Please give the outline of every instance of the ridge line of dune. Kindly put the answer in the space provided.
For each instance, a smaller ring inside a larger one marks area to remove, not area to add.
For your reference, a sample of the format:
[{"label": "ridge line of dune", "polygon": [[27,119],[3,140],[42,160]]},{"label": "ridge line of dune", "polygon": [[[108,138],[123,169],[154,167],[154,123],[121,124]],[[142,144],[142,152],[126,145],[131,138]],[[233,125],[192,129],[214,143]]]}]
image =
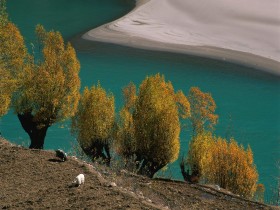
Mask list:
[{"label": "ridge line of dune", "polygon": [[[251,4],[251,10],[241,7],[242,1],[237,1],[237,3],[228,2],[228,0],[219,0],[211,2],[212,6],[207,3],[207,0],[190,1],[180,0],[142,0],[137,2],[136,7],[126,15],[116,20],[89,31],[81,37],[86,40],[113,43],[138,48],[189,54],[217,59],[237,63],[275,74],[280,76],[280,17],[276,16],[277,8],[280,4],[280,0],[272,0],[268,3],[261,0],[255,0],[253,5]],[[221,14],[212,15],[211,10],[216,14],[219,6]],[[210,7],[204,10],[200,5]],[[244,0],[245,4],[250,0]],[[200,14],[203,10],[206,14]],[[259,11],[261,7],[264,11]],[[232,5],[233,9],[228,8]]]}]

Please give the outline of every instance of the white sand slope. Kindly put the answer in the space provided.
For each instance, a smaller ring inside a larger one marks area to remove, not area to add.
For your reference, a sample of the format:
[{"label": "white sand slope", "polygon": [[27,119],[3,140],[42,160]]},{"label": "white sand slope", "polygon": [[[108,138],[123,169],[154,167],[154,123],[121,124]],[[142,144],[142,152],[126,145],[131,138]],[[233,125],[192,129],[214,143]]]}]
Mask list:
[{"label": "white sand slope", "polygon": [[[151,0],[142,4],[125,16],[113,22],[87,32],[83,37],[85,39],[109,42],[138,47],[183,52],[204,55],[237,61],[244,63],[248,62],[263,67],[267,66],[280,74],[280,0]],[[265,59],[261,63],[259,56]]]}]

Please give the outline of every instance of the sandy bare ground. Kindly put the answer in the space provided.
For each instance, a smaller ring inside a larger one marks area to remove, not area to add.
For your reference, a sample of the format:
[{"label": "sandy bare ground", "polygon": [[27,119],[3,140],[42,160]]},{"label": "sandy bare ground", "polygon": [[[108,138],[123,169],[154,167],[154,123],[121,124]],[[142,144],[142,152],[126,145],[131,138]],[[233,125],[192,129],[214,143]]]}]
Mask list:
[{"label": "sandy bare ground", "polygon": [[[266,205],[249,201],[227,193],[213,189],[214,188],[198,185],[192,185],[182,182],[163,180],[155,180],[132,174],[123,170],[119,171],[113,171],[106,167],[100,166],[96,164],[93,166],[72,157],[67,162],[61,162],[55,158],[55,153],[52,151],[31,150],[14,145],[0,138],[0,208],[3,209],[228,209],[277,209]],[[81,173],[85,174],[85,184],[78,187],[72,187],[71,183],[76,176]]]},{"label": "sandy bare ground", "polygon": [[182,0],[141,0],[134,10],[120,19],[91,30],[84,34],[82,38],[88,40],[106,42],[124,45],[139,48],[164,51],[177,52],[201,56],[238,63],[280,75],[280,0],[270,0],[269,2],[261,0],[239,0],[235,1],[225,0],[217,0],[213,1],[205,0],[190,1]]}]

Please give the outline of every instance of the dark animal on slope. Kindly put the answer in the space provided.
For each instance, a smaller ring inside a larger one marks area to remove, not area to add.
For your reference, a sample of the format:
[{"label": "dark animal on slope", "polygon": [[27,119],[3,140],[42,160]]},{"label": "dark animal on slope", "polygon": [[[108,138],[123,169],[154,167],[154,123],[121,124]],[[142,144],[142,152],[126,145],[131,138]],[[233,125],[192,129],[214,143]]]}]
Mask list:
[{"label": "dark animal on slope", "polygon": [[56,152],[56,157],[60,158],[62,162],[66,161],[67,159],[67,152],[66,154],[63,150],[59,149],[54,151]]}]

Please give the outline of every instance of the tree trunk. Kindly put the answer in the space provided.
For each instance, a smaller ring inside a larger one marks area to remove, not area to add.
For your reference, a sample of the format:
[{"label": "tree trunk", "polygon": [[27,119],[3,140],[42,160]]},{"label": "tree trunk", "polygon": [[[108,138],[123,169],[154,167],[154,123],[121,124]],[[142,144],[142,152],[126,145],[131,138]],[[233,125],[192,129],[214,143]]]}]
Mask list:
[{"label": "tree trunk", "polygon": [[43,149],[44,145],[44,141],[46,136],[46,134],[48,127],[46,126],[40,129],[37,129],[39,128],[33,130],[32,133],[29,134],[31,141],[31,143],[29,147],[31,149]]},{"label": "tree trunk", "polygon": [[44,142],[47,130],[49,127],[48,123],[47,125],[46,123],[45,126],[38,126],[38,123],[33,121],[34,117],[33,116],[30,112],[29,112],[22,114],[18,114],[18,118],[20,121],[22,126],[25,131],[29,136],[31,141],[31,143],[29,147],[31,149],[43,149],[44,145]]},{"label": "tree trunk", "polygon": [[142,175],[144,175],[150,178],[153,178],[154,174],[158,171],[165,166],[166,165],[164,165],[150,161],[149,161],[145,159],[144,159],[141,165],[138,173]]},{"label": "tree trunk", "polygon": [[109,145],[107,142],[104,146],[104,149],[106,153],[105,161],[107,166],[111,166],[110,165],[111,158]]},{"label": "tree trunk", "polygon": [[82,147],[82,148],[86,155],[90,157],[90,159],[91,157],[93,162],[101,158],[104,163],[108,166],[110,166],[110,162],[111,158],[110,154],[109,145],[108,143],[100,143],[103,142],[99,140],[95,140],[89,147],[85,148]]},{"label": "tree trunk", "polygon": [[181,163],[180,166],[181,172],[185,181],[191,183],[198,183],[199,181],[199,171],[197,170],[193,170],[195,171],[190,174],[189,168],[186,172],[185,170],[185,166],[184,163]]},{"label": "tree trunk", "polygon": [[181,172],[185,181],[190,182],[190,177],[191,177],[189,173],[189,170],[186,171],[185,168],[185,166],[183,162],[181,162],[180,166]]}]

